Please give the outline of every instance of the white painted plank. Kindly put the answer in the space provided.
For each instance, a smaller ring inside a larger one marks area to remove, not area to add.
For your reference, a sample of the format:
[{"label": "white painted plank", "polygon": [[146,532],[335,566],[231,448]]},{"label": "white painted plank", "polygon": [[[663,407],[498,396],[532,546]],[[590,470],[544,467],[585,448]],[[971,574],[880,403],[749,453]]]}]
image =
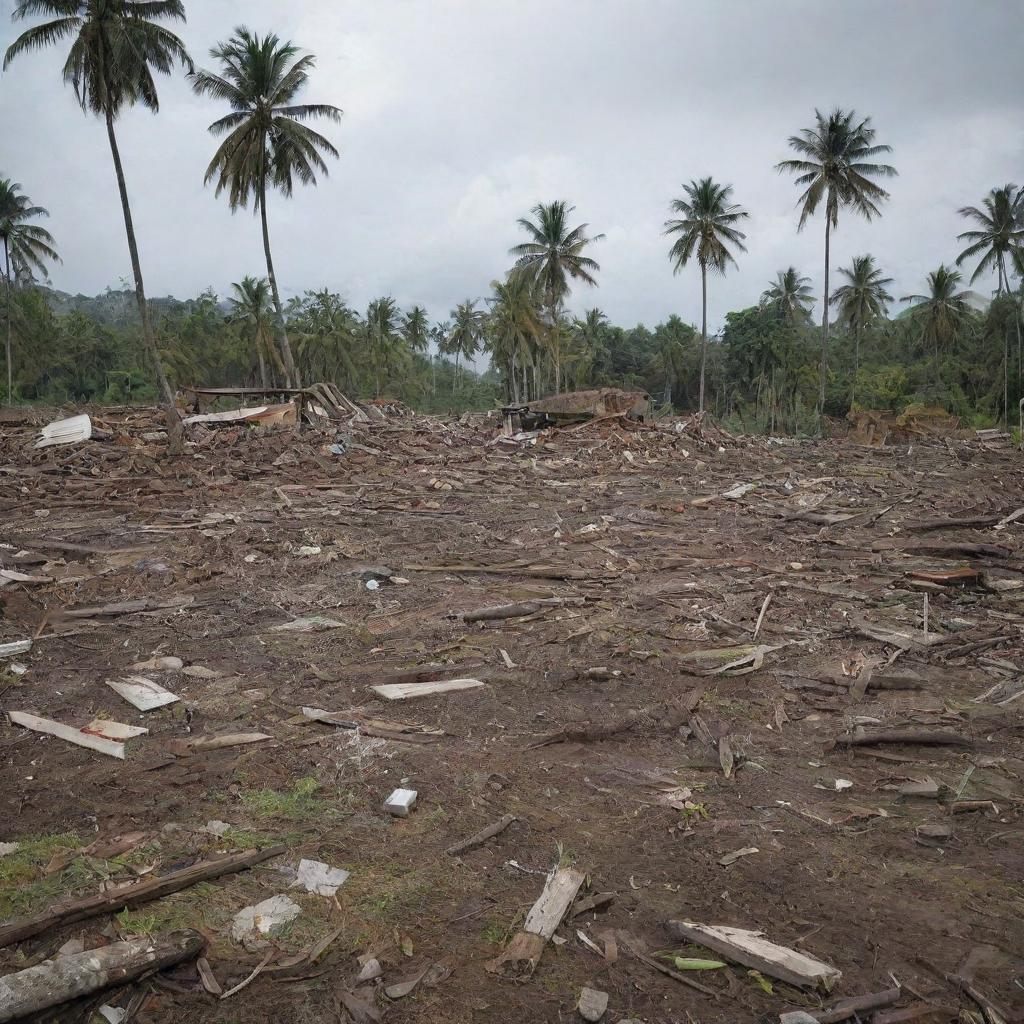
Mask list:
[{"label": "white painted plank", "polygon": [[416,683],[383,684],[370,687],[371,690],[388,700],[403,700],[430,695],[464,690],[484,686],[483,682],[477,679],[468,678]]},{"label": "white painted plank", "polygon": [[80,730],[113,741],[124,741],[148,733],[148,729],[144,727],[134,726],[100,718],[95,718]]},{"label": "white painted plank", "polygon": [[34,731],[55,736],[77,745],[124,760],[124,744],[93,735],[68,725],[23,712],[12,711],[8,713],[12,722]]}]

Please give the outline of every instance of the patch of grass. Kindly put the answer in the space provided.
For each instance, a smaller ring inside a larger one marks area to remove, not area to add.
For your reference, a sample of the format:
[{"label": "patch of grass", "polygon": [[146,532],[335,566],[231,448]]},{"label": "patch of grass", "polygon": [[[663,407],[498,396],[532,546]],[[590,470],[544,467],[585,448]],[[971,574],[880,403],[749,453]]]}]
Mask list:
[{"label": "patch of grass", "polygon": [[510,928],[506,923],[493,920],[487,922],[483,930],[483,935],[486,941],[494,945],[503,946],[510,936]]},{"label": "patch of grass", "polygon": [[81,837],[75,833],[56,833],[19,839],[21,846],[17,851],[0,859],[0,918],[22,916],[45,908],[62,897],[88,886],[95,878],[95,874],[84,859],[76,859],[62,872],[46,877],[41,872],[56,854],[75,849],[83,845]]},{"label": "patch of grass", "polygon": [[309,777],[298,779],[290,790],[282,792],[266,788],[251,790],[242,793],[242,802],[247,809],[258,818],[268,819],[303,820],[314,818],[320,818],[331,811],[324,799],[316,793],[320,787],[316,779]]}]

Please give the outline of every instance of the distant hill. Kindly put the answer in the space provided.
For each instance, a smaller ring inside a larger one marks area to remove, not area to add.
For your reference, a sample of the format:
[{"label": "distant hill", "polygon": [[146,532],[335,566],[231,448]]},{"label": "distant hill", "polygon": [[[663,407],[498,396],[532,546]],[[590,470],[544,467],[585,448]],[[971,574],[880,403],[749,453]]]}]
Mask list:
[{"label": "distant hill", "polygon": [[[103,324],[114,326],[131,326],[140,323],[134,291],[129,289],[117,290],[108,288],[104,293],[94,296],[79,294],[75,295],[55,289],[43,287],[39,289],[45,296],[48,304],[55,314],[64,315],[74,312],[79,312]],[[168,313],[186,314],[196,307],[198,300],[192,299],[182,301],[170,296],[148,298],[152,319]],[[219,300],[218,305],[226,314],[230,307],[226,301]]]}]

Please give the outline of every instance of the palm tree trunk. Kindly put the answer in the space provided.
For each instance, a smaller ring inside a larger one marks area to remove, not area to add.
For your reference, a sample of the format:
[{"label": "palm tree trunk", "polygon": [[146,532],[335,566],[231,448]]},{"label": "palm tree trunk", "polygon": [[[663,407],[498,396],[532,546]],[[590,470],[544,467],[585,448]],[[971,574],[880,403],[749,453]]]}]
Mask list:
[{"label": "palm tree trunk", "polygon": [[167,422],[169,447],[172,453],[178,454],[183,451],[184,432],[169,384],[159,358],[155,339],[149,317],[139,256],[125,180],[114,128],[112,113],[108,110],[105,116],[107,131],[120,195],[135,286],[136,298],[141,320],[144,346],[154,368]]},{"label": "palm tree trunk", "polygon": [[286,383],[288,387],[301,387],[301,382],[297,372],[285,325],[284,315],[272,259],[266,208],[266,187],[265,176],[261,175],[258,200],[260,209],[263,241],[267,268],[276,314],[275,328],[286,374]]},{"label": "palm tree trunk", "polygon": [[6,313],[6,352],[7,386],[6,404],[13,405],[12,338],[12,311],[11,276],[9,245],[9,239],[5,233],[4,240],[5,265]]},{"label": "palm tree trunk", "polygon": [[269,386],[266,363],[262,345],[258,342],[257,346],[258,360],[261,385],[265,390]]},{"label": "palm tree trunk", "polygon": [[827,360],[829,336],[829,281],[830,259],[830,229],[831,225],[828,213],[828,206],[826,202],[824,260],[824,283],[821,355],[819,377],[819,390],[818,413],[820,419],[824,411],[827,374]]},{"label": "palm tree trunk", "polygon": [[460,353],[459,349],[456,349],[455,354],[456,358],[455,363],[455,368],[452,383],[452,394],[455,395],[459,366],[459,357]]},{"label": "palm tree trunk", "polygon": [[703,412],[705,404],[705,383],[707,348],[708,341],[707,334],[707,272],[706,265],[701,261],[702,295],[702,336],[701,357],[699,381],[699,405],[698,412]]},{"label": "palm tree trunk", "polygon": [[[1004,329],[1003,394],[1003,430],[1008,431],[1008,378],[1009,356],[1009,332]],[[1009,291],[1009,284],[1002,255],[1000,253],[997,265],[998,276],[997,297],[1001,296],[1005,287]]]},{"label": "palm tree trunk", "polygon": [[861,325],[858,319],[857,326],[855,332],[855,357],[854,372],[851,387],[851,394],[850,405],[852,410],[856,397],[856,387],[859,370],[859,352],[861,337]]}]

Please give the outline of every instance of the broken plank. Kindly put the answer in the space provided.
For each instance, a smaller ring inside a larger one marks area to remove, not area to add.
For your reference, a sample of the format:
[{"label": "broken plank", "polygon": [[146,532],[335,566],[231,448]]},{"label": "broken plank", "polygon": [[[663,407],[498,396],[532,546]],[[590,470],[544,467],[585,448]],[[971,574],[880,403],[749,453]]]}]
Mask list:
[{"label": "broken plank", "polygon": [[46,1009],[60,1005],[115,985],[122,985],[143,975],[152,973],[197,956],[205,948],[206,940],[198,932],[186,931],[168,941],[158,942],[146,937],[113,943],[107,946],[58,957],[0,978],[0,1022],[18,1020]]},{"label": "broken plank", "polygon": [[668,921],[668,930],[674,937],[703,946],[747,967],[801,988],[821,988],[828,991],[842,975],[839,970],[814,958],[790,948],[778,945],[764,938],[761,932],[728,926],[709,925],[683,920]]},{"label": "broken plank", "polygon": [[132,675],[119,679],[107,680],[106,684],[131,704],[141,711],[151,710],[177,702],[180,698],[153,681],[141,675]]},{"label": "broken plank", "polygon": [[201,862],[154,878],[149,878],[79,899],[56,904],[40,914],[14,920],[0,927],[0,948],[28,939],[56,927],[61,927],[101,915],[117,913],[125,909],[130,909],[221,875],[237,872],[282,854],[287,849],[282,844],[260,850],[251,850]]},{"label": "broken plank", "polygon": [[11,722],[36,732],[51,735],[85,748],[90,749],[122,760],[126,757],[124,744],[65,724],[33,715],[25,712],[11,711],[9,715]]},{"label": "broken plank", "polygon": [[494,621],[527,616],[535,614],[546,608],[553,608],[569,605],[581,606],[587,602],[585,598],[572,598],[552,597],[496,606],[484,607],[473,611],[461,613],[460,618],[467,623],[479,621]]},{"label": "broken plank", "polygon": [[369,687],[372,691],[390,701],[400,701],[418,697],[464,690],[480,687],[485,684],[479,679],[466,678],[441,681],[435,681],[420,683],[403,683],[376,685]]},{"label": "broken plank", "polygon": [[532,974],[543,953],[545,947],[568,910],[585,879],[585,874],[573,868],[559,868],[549,873],[543,890],[531,909],[522,928],[515,936],[500,956],[486,964],[487,970],[493,973],[503,973],[510,968],[514,974],[522,976]]},{"label": "broken plank", "polygon": [[844,998],[823,1011],[816,1011],[814,1015],[819,1024],[837,1024],[855,1017],[864,1011],[873,1010],[888,1006],[898,1001],[902,993],[900,987],[893,987],[882,991]]},{"label": "broken plank", "polygon": [[483,843],[500,833],[516,820],[514,815],[508,814],[461,842],[447,848],[446,854],[450,856],[458,855]]}]

